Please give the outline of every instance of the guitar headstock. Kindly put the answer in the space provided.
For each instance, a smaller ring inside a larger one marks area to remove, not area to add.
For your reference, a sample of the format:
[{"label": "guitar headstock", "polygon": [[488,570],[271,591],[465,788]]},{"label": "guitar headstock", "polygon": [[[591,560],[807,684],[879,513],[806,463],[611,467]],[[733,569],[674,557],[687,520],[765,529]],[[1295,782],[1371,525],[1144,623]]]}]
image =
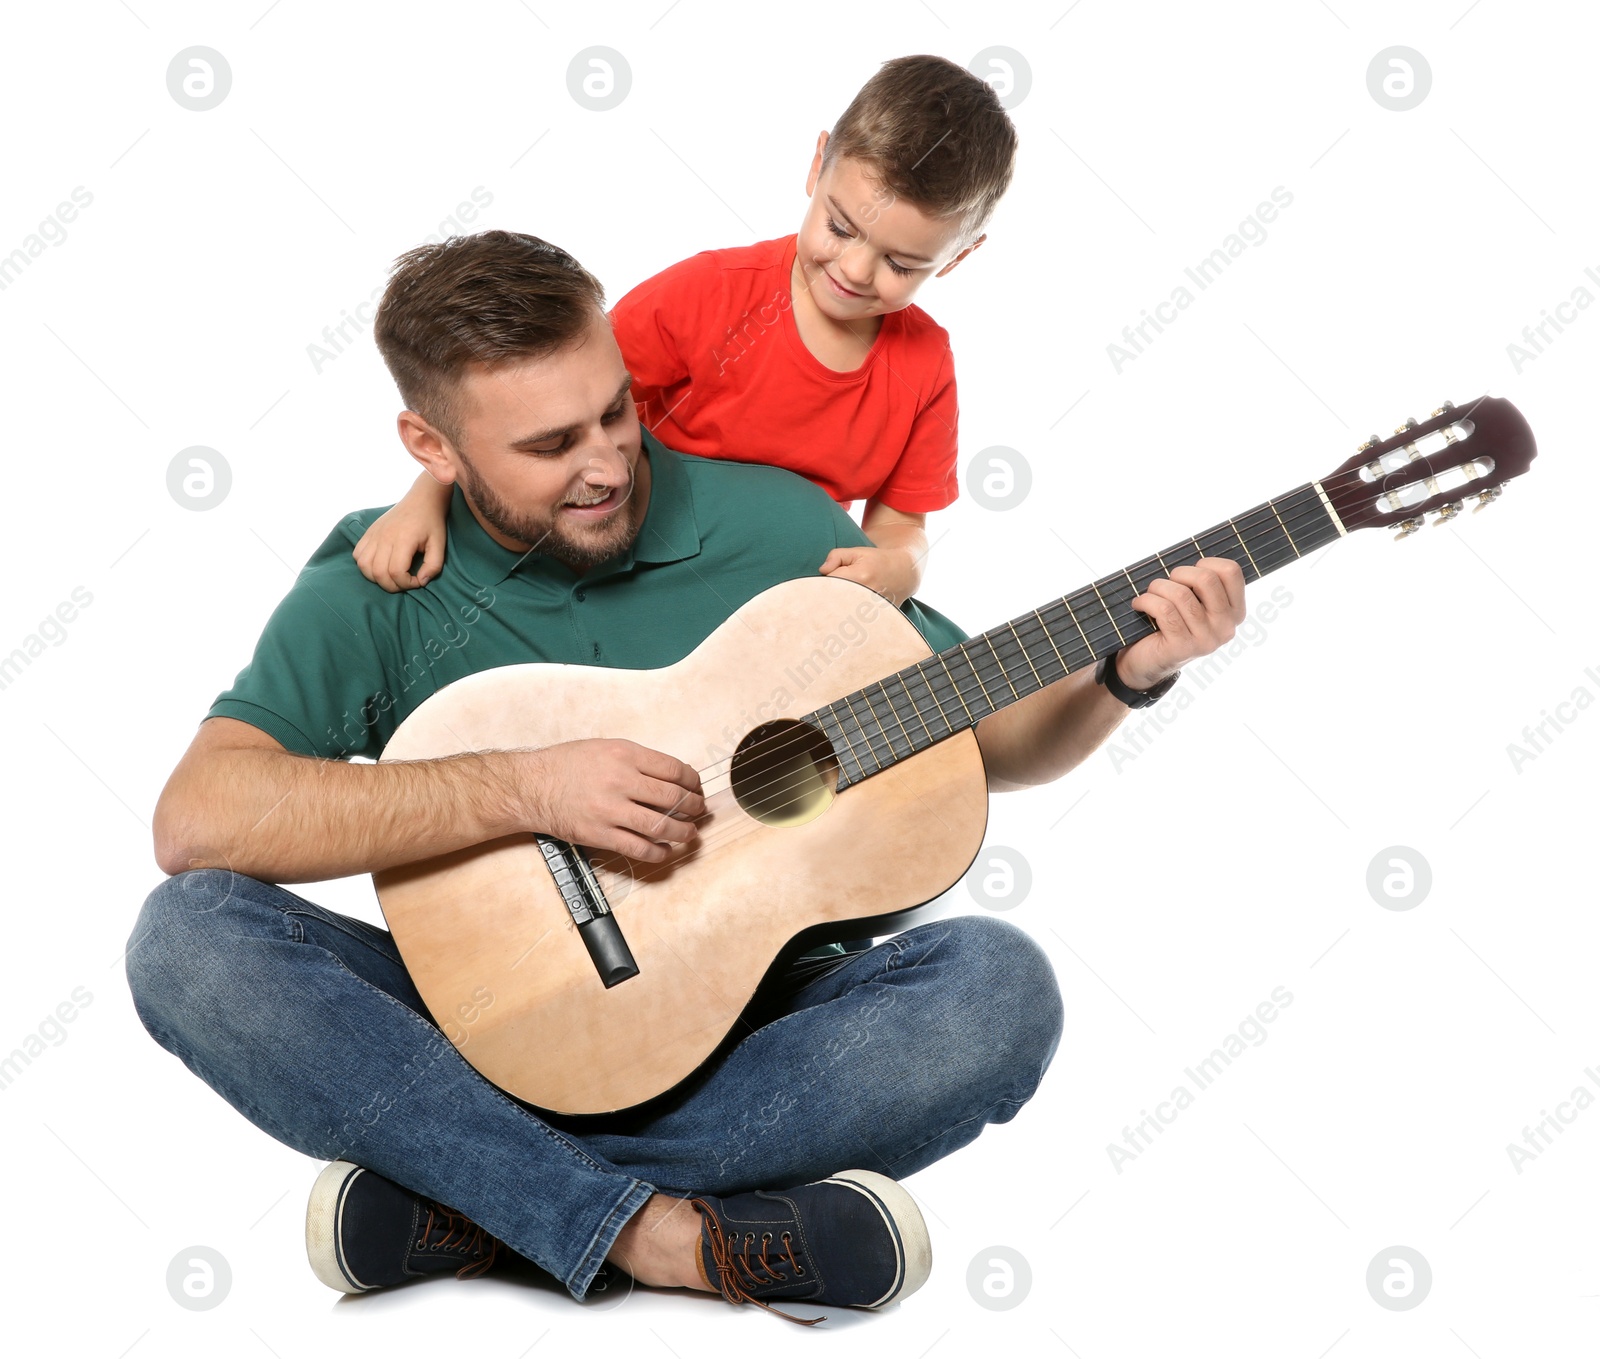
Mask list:
[{"label": "guitar headstock", "polygon": [[1398,540],[1422,528],[1427,513],[1438,512],[1437,524],[1456,517],[1470,498],[1477,511],[1497,499],[1508,481],[1528,471],[1537,451],[1531,428],[1516,407],[1505,399],[1484,396],[1460,408],[1446,402],[1425,421],[1408,420],[1388,439],[1373,437],[1321,484],[1345,529],[1399,526]]}]

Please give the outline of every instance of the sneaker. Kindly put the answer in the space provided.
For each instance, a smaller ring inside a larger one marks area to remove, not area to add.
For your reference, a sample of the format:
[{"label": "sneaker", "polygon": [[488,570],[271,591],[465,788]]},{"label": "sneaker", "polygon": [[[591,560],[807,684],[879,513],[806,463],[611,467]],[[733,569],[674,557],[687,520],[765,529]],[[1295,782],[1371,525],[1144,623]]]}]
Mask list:
[{"label": "sneaker", "polygon": [[801,1301],[824,1305],[874,1309],[915,1292],[926,1281],[931,1267],[931,1243],[923,1218],[908,1193],[889,1177],[866,1170],[850,1170],[809,1185],[778,1191],[757,1191],[720,1198],[707,1195],[690,1199],[702,1216],[700,1265],[705,1281],[732,1303],[752,1302],[800,1324],[815,1325],[822,1317],[804,1321],[769,1305],[769,1300]]},{"label": "sneaker", "polygon": [[433,1200],[420,1197],[376,1173],[346,1161],[335,1161],[324,1168],[314,1185],[307,1208],[306,1250],[314,1273],[328,1287],[347,1293],[358,1293],[420,1277],[454,1270],[458,1278],[476,1277],[492,1267],[501,1243],[462,1215]]}]

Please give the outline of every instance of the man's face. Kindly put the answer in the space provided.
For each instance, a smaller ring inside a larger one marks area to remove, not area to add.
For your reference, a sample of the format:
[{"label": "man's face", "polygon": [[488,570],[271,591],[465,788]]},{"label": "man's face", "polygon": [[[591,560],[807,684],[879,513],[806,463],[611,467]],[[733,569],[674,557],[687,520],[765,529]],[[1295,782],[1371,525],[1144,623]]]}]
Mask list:
[{"label": "man's face", "polygon": [[846,322],[891,313],[909,305],[920,286],[928,279],[942,274],[969,251],[962,249],[960,220],[932,218],[910,203],[901,201],[874,179],[862,162],[840,156],[822,168],[823,134],[806,185],[811,200],[797,237],[797,259],[818,309],[836,321]]},{"label": "man's face", "polygon": [[579,572],[625,552],[635,538],[643,518],[644,497],[633,494],[642,441],[628,376],[608,320],[597,309],[583,339],[551,355],[516,366],[469,370],[459,386],[460,439],[445,448],[445,460],[472,506],[502,546],[545,553]]}]

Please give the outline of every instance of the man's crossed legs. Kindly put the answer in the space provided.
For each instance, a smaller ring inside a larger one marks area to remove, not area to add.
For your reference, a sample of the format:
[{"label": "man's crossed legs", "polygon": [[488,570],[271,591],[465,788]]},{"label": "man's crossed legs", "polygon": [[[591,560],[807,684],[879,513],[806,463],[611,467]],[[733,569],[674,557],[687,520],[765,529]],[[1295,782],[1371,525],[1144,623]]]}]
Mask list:
[{"label": "man's crossed legs", "polygon": [[[478,1075],[431,1022],[387,932],[314,905],[279,887],[220,870],[200,870],[166,880],[148,898],[131,937],[126,969],[137,1011],[150,1033],[257,1126],[308,1156],[357,1166],[402,1186],[457,1242],[472,1224],[549,1272],[582,1300],[607,1259],[630,1262],[644,1282],[672,1282],[648,1253],[687,1231],[692,1244],[732,1231],[681,1266],[712,1286],[715,1255],[730,1300],[764,1296],[750,1284],[752,1268],[783,1276],[770,1295],[828,1301],[792,1275],[805,1261],[753,1253],[733,1272],[747,1290],[727,1287],[729,1238],[737,1250],[742,1227],[796,1212],[834,1213],[834,1237],[852,1233],[826,1194],[916,1212],[896,1181],[975,1139],[986,1123],[1007,1121],[1032,1096],[1059,1043],[1063,1009],[1051,964],[1026,933],[990,917],[957,917],[919,926],[860,953],[804,985],[685,1095],[648,1114],[574,1123],[536,1114]],[[833,1178],[846,1166],[867,1169],[846,1193]],[[750,1192],[808,1185],[772,1200]]]}]

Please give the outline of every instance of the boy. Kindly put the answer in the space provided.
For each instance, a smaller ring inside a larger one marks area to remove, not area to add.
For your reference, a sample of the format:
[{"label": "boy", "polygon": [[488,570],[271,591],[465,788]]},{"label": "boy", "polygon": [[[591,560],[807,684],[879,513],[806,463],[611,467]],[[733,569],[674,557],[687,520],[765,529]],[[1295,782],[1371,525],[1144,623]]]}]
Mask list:
[{"label": "boy", "polygon": [[[629,292],[610,313],[643,423],[667,446],[692,454],[785,466],[817,483],[844,506],[866,500],[862,526],[873,547],[834,549],[819,570],[865,584],[900,605],[919,585],[927,549],[925,516],[955,499],[957,404],[948,335],[911,301],[927,278],[944,276],[985,240],[982,229],[1011,180],[1016,133],[991,86],[949,60],[924,54],[891,60],[862,88],[830,133],[820,133],[807,181],[808,209],[796,235],[734,249],[702,252],[663,271]],[[353,553],[364,575],[390,591],[420,587],[439,573],[450,490],[423,473],[402,501],[372,525]],[[417,552],[425,558],[417,575],[410,573]]]}]

